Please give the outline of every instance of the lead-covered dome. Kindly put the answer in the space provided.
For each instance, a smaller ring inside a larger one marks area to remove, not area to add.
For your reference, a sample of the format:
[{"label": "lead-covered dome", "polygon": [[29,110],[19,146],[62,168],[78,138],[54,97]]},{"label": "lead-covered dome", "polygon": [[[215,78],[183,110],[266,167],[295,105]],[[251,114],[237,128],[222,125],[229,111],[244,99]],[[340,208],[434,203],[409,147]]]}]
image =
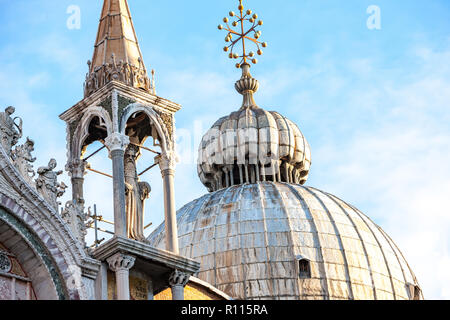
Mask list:
[{"label": "lead-covered dome", "polygon": [[243,105],[239,110],[218,120],[204,136],[199,148],[198,173],[201,180],[210,192],[231,186],[246,183],[254,183],[260,181],[285,182],[289,183],[304,184],[307,180],[311,164],[311,151],[308,143],[297,125],[285,117],[276,112],[269,112],[257,107],[252,95],[257,91],[259,85],[257,80],[251,77],[248,64],[242,66],[243,73],[242,77],[235,85],[237,91],[243,95]]},{"label": "lead-covered dome", "polygon": [[[314,188],[284,183],[262,182],[230,187],[204,196],[185,205],[177,214],[180,251],[181,255],[198,260],[202,264],[198,277],[237,299],[419,299],[423,298],[415,276],[399,249],[385,232],[360,211],[334,196]],[[164,247],[164,225],[160,225],[148,239],[156,247]]]}]

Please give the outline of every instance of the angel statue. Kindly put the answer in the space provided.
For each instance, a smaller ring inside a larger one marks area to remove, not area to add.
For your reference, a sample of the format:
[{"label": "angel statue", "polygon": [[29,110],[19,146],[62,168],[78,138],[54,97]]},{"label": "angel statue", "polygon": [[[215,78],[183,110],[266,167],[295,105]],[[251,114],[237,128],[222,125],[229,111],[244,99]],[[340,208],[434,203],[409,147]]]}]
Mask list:
[{"label": "angel statue", "polygon": [[56,200],[64,194],[67,187],[63,182],[59,183],[58,184],[57,177],[63,173],[63,171],[52,171],[56,168],[57,164],[56,159],[51,159],[47,166],[40,167],[37,172],[39,177],[36,180],[36,188],[38,191],[44,198],[50,204],[57,210],[60,203]]}]

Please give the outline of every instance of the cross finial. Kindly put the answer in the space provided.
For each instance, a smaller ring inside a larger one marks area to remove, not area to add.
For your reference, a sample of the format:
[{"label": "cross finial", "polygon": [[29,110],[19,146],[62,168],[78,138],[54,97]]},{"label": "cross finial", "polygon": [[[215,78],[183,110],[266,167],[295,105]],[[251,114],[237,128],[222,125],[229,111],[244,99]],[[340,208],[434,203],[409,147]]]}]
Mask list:
[{"label": "cross finial", "polygon": [[[253,51],[247,52],[246,43],[250,42],[257,46],[257,55],[262,55],[262,51],[261,47],[266,48],[268,43],[257,40],[261,37],[261,31],[256,30],[258,27],[263,25],[263,21],[258,19],[258,15],[250,10],[244,11],[244,7],[241,0],[239,0],[238,14],[232,11],[229,12],[230,18],[226,17],[222,20],[226,24],[225,26],[221,25],[218,26],[219,30],[223,30],[227,31],[227,35],[225,41],[231,43],[224,47],[224,51],[229,53],[229,59],[237,59],[241,58],[240,62],[236,64],[236,68],[240,68],[244,65],[249,65],[248,60],[255,64],[258,62]],[[235,45],[242,41],[242,54],[240,54],[235,46]],[[247,22],[250,23],[250,27],[246,27]],[[232,38],[236,35],[236,39]]]}]

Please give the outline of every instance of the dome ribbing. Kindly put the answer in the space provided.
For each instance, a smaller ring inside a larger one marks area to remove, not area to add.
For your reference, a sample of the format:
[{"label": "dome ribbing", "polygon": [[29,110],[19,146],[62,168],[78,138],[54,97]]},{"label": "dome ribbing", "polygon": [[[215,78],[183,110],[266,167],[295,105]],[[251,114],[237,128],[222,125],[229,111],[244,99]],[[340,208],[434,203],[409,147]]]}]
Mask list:
[{"label": "dome ribbing", "polygon": [[[201,261],[201,269],[198,277],[237,299],[403,299],[423,298],[416,279],[399,249],[384,231],[360,211],[334,196],[313,188],[281,183],[262,182],[232,187],[208,194],[186,205],[177,212],[180,254]],[[160,225],[148,239],[158,248],[164,245],[164,225]],[[298,261],[310,261],[310,277],[301,277]]]},{"label": "dome ribbing", "polygon": [[257,80],[251,77],[248,64],[242,66],[243,73],[242,77],[235,85],[237,91],[243,95],[243,103],[241,108],[227,116],[219,119],[203,137],[199,148],[198,173],[201,180],[210,192],[219,190],[230,186],[261,181],[285,182],[299,184],[304,184],[307,180],[311,163],[311,151],[308,143],[297,125],[285,117],[276,112],[268,112],[256,106],[253,96],[259,86]]}]

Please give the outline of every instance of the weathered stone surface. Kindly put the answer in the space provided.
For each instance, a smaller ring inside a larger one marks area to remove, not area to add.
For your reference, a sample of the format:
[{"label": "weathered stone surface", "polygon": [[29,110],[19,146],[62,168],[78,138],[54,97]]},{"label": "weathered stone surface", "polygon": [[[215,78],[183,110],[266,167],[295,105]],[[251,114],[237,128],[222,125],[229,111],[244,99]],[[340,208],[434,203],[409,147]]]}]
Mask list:
[{"label": "weathered stone surface", "polygon": [[27,272],[32,282],[37,298],[46,299],[75,299],[86,298],[86,291],[81,287],[74,287],[71,283],[70,276],[65,278],[60,276],[66,274],[70,264],[81,267],[83,275],[87,273],[95,273],[98,266],[96,261],[88,257],[64,223],[56,210],[40,197],[34,187],[27,182],[25,177],[15,167],[11,158],[7,156],[2,146],[0,147],[0,240],[15,254],[23,267]]},{"label": "weathered stone surface", "polygon": [[[222,290],[234,298],[243,299],[292,299],[410,299],[407,284],[417,284],[417,280],[400,251],[388,236],[364,214],[334,196],[310,187],[268,182],[230,187],[204,196],[184,206],[177,214],[181,253],[202,263],[198,277]],[[148,239],[155,247],[164,248],[164,225],[160,225]],[[309,260],[311,275],[308,279],[299,279],[298,260],[300,256]]]}]

